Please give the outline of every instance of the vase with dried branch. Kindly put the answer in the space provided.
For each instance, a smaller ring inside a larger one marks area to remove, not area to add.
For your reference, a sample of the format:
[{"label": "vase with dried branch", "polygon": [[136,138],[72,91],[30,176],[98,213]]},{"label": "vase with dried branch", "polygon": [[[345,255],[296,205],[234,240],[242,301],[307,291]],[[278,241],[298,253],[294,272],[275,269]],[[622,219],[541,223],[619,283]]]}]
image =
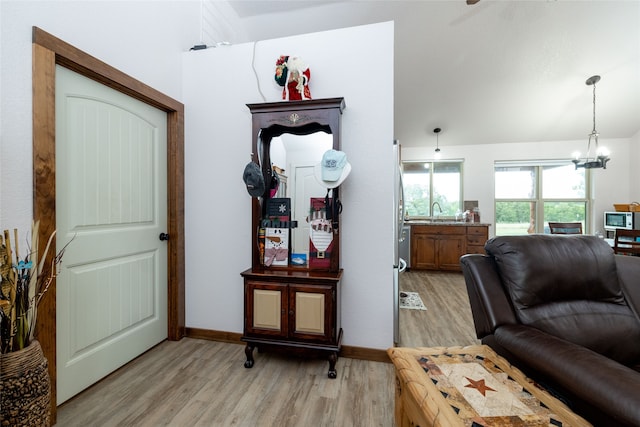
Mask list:
[{"label": "vase with dried branch", "polygon": [[24,257],[20,257],[18,233],[16,229],[13,230],[13,240],[9,230],[4,230],[4,234],[0,238],[0,336],[0,353],[7,353],[21,350],[28,346],[34,339],[35,330],[37,319],[38,306],[58,272],[66,246],[53,257],[50,264],[46,264],[47,255],[55,234],[55,230],[50,236],[40,260],[38,260],[39,248],[39,221],[32,224],[31,239]]},{"label": "vase with dried branch", "polygon": [[55,230],[50,236],[39,261],[39,222],[33,222],[31,233],[31,241],[27,240],[26,256],[21,257],[17,230],[13,229],[13,237],[8,229],[0,237],[0,425],[29,425],[50,426],[50,379],[48,373],[48,363],[35,336],[38,306],[57,274],[66,246],[61,250],[48,263],[47,256],[55,236]]}]

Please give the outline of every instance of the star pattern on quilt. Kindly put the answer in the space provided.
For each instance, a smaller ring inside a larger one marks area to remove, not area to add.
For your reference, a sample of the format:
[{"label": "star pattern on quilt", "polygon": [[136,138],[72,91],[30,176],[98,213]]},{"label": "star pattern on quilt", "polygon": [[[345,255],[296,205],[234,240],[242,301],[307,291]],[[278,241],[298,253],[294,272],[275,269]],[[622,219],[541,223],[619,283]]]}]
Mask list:
[{"label": "star pattern on quilt", "polygon": [[470,384],[465,385],[466,388],[473,388],[477,390],[484,396],[486,396],[486,391],[496,391],[496,390],[490,387],[485,384],[485,379],[478,380],[474,380],[468,377],[464,377],[469,381]]}]

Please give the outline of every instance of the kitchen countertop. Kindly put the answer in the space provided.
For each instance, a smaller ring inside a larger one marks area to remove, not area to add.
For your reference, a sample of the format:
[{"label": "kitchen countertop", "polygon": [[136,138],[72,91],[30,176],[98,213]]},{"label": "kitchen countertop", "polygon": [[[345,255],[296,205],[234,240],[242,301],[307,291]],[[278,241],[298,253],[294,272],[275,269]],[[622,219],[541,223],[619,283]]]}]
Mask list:
[{"label": "kitchen countertop", "polygon": [[451,220],[435,220],[437,221],[429,220],[405,220],[404,225],[407,226],[416,225],[439,226],[491,226],[491,223],[473,222],[467,222]]}]

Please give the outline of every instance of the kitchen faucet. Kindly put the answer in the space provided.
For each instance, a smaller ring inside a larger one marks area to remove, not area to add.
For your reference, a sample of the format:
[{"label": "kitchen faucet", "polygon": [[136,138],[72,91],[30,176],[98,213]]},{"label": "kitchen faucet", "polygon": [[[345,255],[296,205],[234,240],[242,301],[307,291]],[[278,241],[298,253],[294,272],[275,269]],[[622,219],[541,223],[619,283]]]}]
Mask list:
[{"label": "kitchen faucet", "polygon": [[439,214],[442,214],[442,210],[440,205],[438,201],[436,201],[432,203],[431,208],[431,215],[434,216],[434,209],[435,205],[437,205],[439,210]]}]

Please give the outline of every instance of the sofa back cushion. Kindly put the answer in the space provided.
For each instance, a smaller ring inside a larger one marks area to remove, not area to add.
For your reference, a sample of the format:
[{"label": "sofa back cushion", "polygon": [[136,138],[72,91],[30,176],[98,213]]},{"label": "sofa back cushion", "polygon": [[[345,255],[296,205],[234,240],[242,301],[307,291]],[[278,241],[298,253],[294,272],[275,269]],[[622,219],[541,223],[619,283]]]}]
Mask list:
[{"label": "sofa back cushion", "polygon": [[640,324],[624,298],[618,279],[614,254],[611,248],[605,241],[594,236],[578,235],[546,235],[538,234],[523,236],[502,236],[491,239],[485,245],[486,252],[494,258],[503,284],[510,299],[519,321],[553,335],[583,346],[627,365],[634,364],[640,361]]}]

